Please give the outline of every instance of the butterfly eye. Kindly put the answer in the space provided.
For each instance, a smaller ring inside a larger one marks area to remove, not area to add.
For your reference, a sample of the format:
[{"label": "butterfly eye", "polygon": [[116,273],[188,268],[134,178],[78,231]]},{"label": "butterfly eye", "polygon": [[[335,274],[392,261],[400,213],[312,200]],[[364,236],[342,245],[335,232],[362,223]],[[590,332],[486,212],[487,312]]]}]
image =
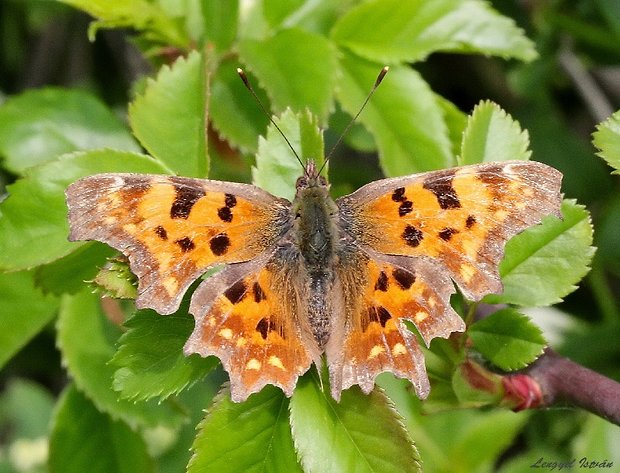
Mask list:
[{"label": "butterfly eye", "polygon": [[327,179],[323,176],[319,176],[319,184],[322,186],[327,186]]},{"label": "butterfly eye", "polygon": [[301,177],[297,178],[296,184],[296,188],[304,188],[308,186],[308,181],[306,176],[299,176]]}]

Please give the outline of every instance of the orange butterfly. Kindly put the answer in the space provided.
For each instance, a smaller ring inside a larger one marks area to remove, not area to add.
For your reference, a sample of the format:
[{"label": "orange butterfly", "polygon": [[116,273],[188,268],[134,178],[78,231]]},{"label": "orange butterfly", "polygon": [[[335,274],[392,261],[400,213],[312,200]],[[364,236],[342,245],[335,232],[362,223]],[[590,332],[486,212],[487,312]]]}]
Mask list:
[{"label": "orange butterfly", "polygon": [[412,321],[427,347],[432,339],[465,330],[464,322],[448,303],[456,283],[466,298],[476,300],[502,289],[498,269],[506,240],[550,214],[559,216],[561,173],[538,162],[512,161],[475,165],[375,181],[335,201],[329,196],[329,185],[311,160],[297,183],[297,193],[292,203],[251,185],[192,178],[129,174],[100,174],[81,179],[67,189],[71,240],[100,240],[124,253],[139,281],[136,304],[167,315],[177,310],[187,288],[211,267],[222,264],[224,269],[202,281],[192,296],[190,311],[195,316],[195,328],[184,349],[186,354],[216,355],[229,374],[232,400],[241,402],[267,384],[277,385],[290,397],[299,377],[326,354],[332,396],[339,400],[342,390],[357,384],[366,393],[373,389],[376,376],[384,370],[411,381],[419,398],[426,398],[430,388],[422,354],[415,334],[403,322]]}]

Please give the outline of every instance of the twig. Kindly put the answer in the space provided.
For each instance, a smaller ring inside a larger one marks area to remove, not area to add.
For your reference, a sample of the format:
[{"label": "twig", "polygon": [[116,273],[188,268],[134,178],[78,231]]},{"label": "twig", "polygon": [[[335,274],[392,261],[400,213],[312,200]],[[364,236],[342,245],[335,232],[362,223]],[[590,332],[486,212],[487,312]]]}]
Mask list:
[{"label": "twig", "polygon": [[582,408],[602,417],[620,426],[620,383],[595,372],[559,355],[550,349],[546,349],[544,354],[534,363],[523,372],[538,383],[542,396],[542,403],[537,407],[568,405]]}]

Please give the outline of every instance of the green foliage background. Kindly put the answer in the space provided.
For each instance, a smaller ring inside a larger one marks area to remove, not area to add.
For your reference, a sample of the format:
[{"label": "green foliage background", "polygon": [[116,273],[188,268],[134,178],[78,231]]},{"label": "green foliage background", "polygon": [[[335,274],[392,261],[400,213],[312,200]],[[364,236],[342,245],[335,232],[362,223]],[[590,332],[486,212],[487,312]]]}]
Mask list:
[{"label": "green foliage background", "polygon": [[[618,462],[618,427],[574,409],[514,413],[499,406],[503,391],[478,392],[458,373],[466,355],[488,369],[510,372],[532,363],[548,341],[561,354],[618,380],[620,315],[616,300],[620,263],[620,202],[611,169],[620,165],[620,116],[616,114],[595,129],[620,104],[620,92],[606,87],[605,74],[619,74],[620,1],[542,2],[524,7],[519,2],[470,0],[346,0],[237,2],[232,0],[5,0],[0,6],[0,276],[0,472],[100,472],[255,471],[417,471],[444,472],[527,471],[539,457],[555,460],[584,457]],[[129,301],[100,300],[100,294],[132,296],[131,276],[106,245],[69,243],[63,189],[77,178],[99,172],[149,172],[252,182],[274,193],[291,198],[300,167],[236,75],[235,67],[244,66],[260,97],[302,156],[320,159],[329,150],[364,100],[380,68],[387,63],[392,69],[329,163],[333,193],[339,196],[383,175],[393,176],[463,164],[512,159],[533,159],[553,165],[565,174],[563,220],[551,219],[511,240],[500,269],[506,291],[484,301],[511,306],[471,325],[474,306],[454,300],[470,326],[466,336],[434,341],[426,355],[433,388],[429,400],[420,404],[404,382],[383,374],[371,396],[349,389],[338,405],[325,393],[316,371],[303,376],[291,400],[270,386],[240,405],[230,401],[217,360],[182,356],[181,347],[194,326],[186,306],[167,318],[146,310],[136,312]],[[583,83],[594,76],[605,100],[594,101]],[[598,250],[594,257],[591,216]],[[97,278],[97,291],[83,282]]]}]

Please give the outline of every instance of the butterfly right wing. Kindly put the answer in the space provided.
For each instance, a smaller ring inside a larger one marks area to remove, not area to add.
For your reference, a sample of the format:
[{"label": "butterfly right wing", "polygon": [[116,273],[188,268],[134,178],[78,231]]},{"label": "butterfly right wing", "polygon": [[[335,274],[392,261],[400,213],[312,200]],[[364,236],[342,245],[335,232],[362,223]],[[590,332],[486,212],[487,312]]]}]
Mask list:
[{"label": "butterfly right wing", "polygon": [[281,388],[287,396],[291,396],[299,376],[306,372],[313,362],[320,364],[320,351],[312,335],[307,319],[307,298],[300,274],[299,253],[291,246],[283,245],[273,252],[248,262],[231,265],[204,281],[195,291],[191,301],[190,312],[195,316],[195,328],[184,348],[186,354],[198,353],[203,356],[215,355],[220,359],[230,378],[231,397],[234,402],[242,402],[251,394],[259,391],[267,384],[272,384]]}]

